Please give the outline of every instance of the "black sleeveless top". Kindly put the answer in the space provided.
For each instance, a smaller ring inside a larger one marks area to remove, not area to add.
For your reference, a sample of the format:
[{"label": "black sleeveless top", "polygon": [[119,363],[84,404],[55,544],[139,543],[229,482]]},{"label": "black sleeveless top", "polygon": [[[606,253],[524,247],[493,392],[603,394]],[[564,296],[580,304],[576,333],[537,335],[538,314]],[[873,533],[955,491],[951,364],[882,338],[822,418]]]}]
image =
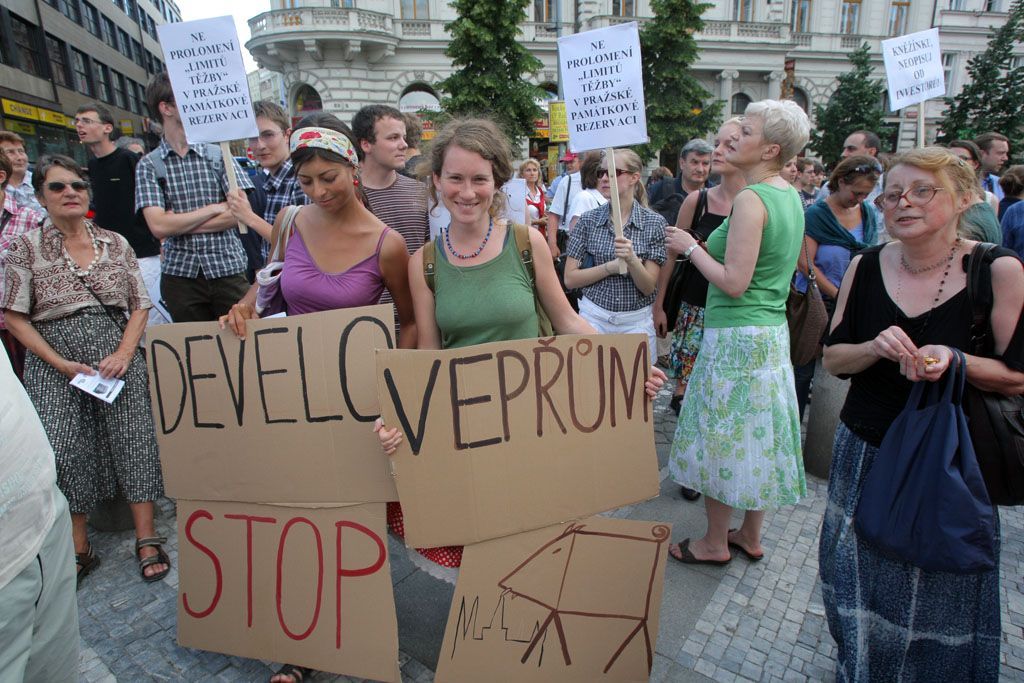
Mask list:
[{"label": "black sleeveless top", "polygon": [[[695,266],[688,264],[687,268],[691,271],[683,285],[681,296],[681,300],[693,306],[705,307],[709,282]],[[705,203],[705,210],[693,226],[693,231],[701,241],[706,242],[711,233],[723,223],[726,217],[707,211]]]},{"label": "black sleeveless top", "polygon": [[[872,340],[881,332],[894,324],[903,329],[918,348],[930,344],[946,345],[964,350],[968,348],[973,315],[966,287],[929,312],[909,318],[899,309],[885,288],[881,273],[879,255],[882,247],[873,247],[863,251],[852,282],[841,322],[826,340],[826,345],[846,343],[857,344]],[[840,375],[851,378],[851,386],[839,418],[852,432],[873,446],[878,446],[891,423],[905,407],[912,385],[899,371],[898,363],[885,359],[881,359],[855,375]],[[1015,370],[1024,371],[1024,314],[1018,318],[1017,325],[1006,351],[1000,356],[993,356]],[[991,268],[983,267],[981,286],[983,290],[991,288]],[[994,257],[1017,256],[1007,249],[997,248]],[[966,273],[967,255],[961,263]]]}]

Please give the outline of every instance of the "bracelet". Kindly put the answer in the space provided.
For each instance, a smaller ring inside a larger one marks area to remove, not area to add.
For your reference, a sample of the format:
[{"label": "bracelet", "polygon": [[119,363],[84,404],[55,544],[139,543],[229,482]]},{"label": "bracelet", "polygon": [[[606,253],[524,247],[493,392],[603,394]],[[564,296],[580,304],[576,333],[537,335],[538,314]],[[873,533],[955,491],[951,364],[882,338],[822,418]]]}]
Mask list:
[{"label": "bracelet", "polygon": [[695,243],[685,250],[681,256],[684,261],[690,260],[691,254],[699,247],[699,243]]}]

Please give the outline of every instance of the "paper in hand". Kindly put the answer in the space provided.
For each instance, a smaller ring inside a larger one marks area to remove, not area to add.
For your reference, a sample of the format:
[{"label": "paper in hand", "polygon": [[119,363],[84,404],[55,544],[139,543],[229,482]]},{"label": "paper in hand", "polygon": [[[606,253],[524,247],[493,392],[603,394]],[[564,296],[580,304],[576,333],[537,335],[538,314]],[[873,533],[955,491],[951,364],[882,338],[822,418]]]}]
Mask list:
[{"label": "paper in hand", "polygon": [[124,386],[124,381],[116,378],[102,378],[99,373],[91,375],[87,375],[83,373],[79,373],[72,379],[70,383],[77,388],[107,403],[112,403],[120,393]]}]

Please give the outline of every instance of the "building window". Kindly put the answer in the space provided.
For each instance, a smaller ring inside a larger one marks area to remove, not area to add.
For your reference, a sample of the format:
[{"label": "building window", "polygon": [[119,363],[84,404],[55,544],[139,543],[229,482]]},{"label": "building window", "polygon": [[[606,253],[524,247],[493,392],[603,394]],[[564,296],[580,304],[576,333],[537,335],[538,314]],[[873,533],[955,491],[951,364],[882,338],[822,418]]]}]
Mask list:
[{"label": "building window", "polygon": [[103,39],[106,44],[115,49],[118,47],[117,43],[116,28],[114,22],[106,16],[101,16],[100,22],[101,24],[101,34]]},{"label": "building window", "polygon": [[111,102],[113,99],[111,91],[109,70],[107,66],[94,62],[94,71],[96,87],[96,96],[101,100],[105,102]]},{"label": "building window", "polygon": [[114,3],[116,7],[122,11],[126,11],[125,6],[124,0],[113,0]]},{"label": "building window", "polygon": [[732,115],[742,115],[745,113],[746,109],[752,102],[751,98],[747,95],[743,93],[737,93],[732,98]]},{"label": "building window", "polygon": [[985,12],[1003,12],[1003,0],[986,0],[985,5]]},{"label": "building window", "polygon": [[754,4],[753,0],[733,0],[734,16],[735,20],[742,22],[752,22],[754,19]]},{"label": "building window", "polygon": [[71,48],[72,65],[72,69],[74,73],[75,86],[78,91],[89,96],[94,96],[94,89],[88,62],[88,57],[79,50]]},{"label": "building window", "polygon": [[126,88],[128,93],[129,107],[130,111],[136,114],[141,114],[141,106],[140,104],[142,99],[141,88],[138,83],[126,78],[127,83]]},{"label": "building window", "polygon": [[793,89],[792,100],[805,111],[809,113],[809,100],[805,91],[800,88],[794,87]]},{"label": "building window", "polygon": [[611,14],[614,16],[627,17],[631,17],[635,16],[635,0],[612,0]]},{"label": "building window", "polygon": [[404,113],[414,113],[422,111],[441,111],[440,102],[435,91],[428,85],[421,83],[413,83],[406,88],[399,100],[399,109]]},{"label": "building window", "polygon": [[889,23],[889,36],[903,36],[906,32],[909,10],[909,0],[893,0],[890,10]]},{"label": "building window", "polygon": [[47,53],[51,66],[51,70],[55,83],[60,86],[71,88],[72,82],[68,68],[65,44],[60,40],[48,34],[45,37]]},{"label": "building window", "polygon": [[949,9],[953,11],[964,11],[964,0],[950,0]]},{"label": "building window", "polygon": [[859,34],[859,17],[861,5],[860,0],[842,0],[839,32],[842,34],[851,35]]},{"label": "building window", "polygon": [[119,28],[117,29],[118,43],[118,48],[121,53],[131,59],[131,42],[127,32]]},{"label": "building window", "polygon": [[35,76],[45,77],[45,71],[38,41],[39,31],[37,27],[11,13],[11,28],[17,53],[19,58],[19,65],[22,70]]},{"label": "building window", "polygon": [[83,2],[82,5],[86,29],[95,36],[101,36],[99,17],[99,13],[96,7],[87,2]]},{"label": "building window", "polygon": [[127,109],[128,103],[125,82],[125,77],[120,73],[111,69],[111,76],[113,92],[113,102],[118,108]]},{"label": "building window", "polygon": [[354,0],[331,0],[331,7],[338,8],[354,8]]},{"label": "building window", "polygon": [[810,32],[811,0],[793,0],[792,5],[791,28],[793,32],[802,33]]},{"label": "building window", "polygon": [[429,18],[428,0],[401,0],[401,19],[420,19],[424,20]]},{"label": "building window", "polygon": [[553,3],[557,0],[534,0],[534,22],[549,22],[554,20],[554,8]]},{"label": "building window", "polygon": [[953,70],[955,63],[955,53],[942,53],[942,63],[944,75],[944,80],[946,88],[946,92],[950,92],[951,90]]},{"label": "building window", "polygon": [[82,24],[78,0],[57,0],[57,9],[65,16],[78,24]]},{"label": "building window", "polygon": [[133,39],[131,41],[132,49],[131,56],[134,62],[144,69],[146,65],[142,45],[137,40]]}]

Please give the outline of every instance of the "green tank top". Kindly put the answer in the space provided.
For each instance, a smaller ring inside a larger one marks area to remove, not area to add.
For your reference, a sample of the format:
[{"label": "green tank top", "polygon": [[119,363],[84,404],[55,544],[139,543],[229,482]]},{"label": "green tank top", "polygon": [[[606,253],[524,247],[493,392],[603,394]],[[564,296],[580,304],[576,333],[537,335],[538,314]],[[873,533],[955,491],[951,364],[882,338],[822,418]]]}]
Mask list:
[{"label": "green tank top", "polygon": [[[747,187],[758,195],[766,208],[767,220],[762,233],[761,243],[753,275],[748,288],[740,297],[732,298],[713,284],[709,285],[705,315],[705,326],[712,328],[779,325],[786,322],[785,306],[804,234],[804,213],[798,192],[793,188],[779,189],[764,182]],[[720,263],[724,262],[730,219],[727,218],[707,239],[708,252]]]},{"label": "green tank top", "polygon": [[442,349],[455,348],[491,342],[535,338],[540,327],[535,307],[533,285],[518,253],[511,229],[506,229],[503,249],[497,257],[485,263],[466,266],[455,266],[449,261],[440,237],[435,239],[435,317],[441,336]]}]

